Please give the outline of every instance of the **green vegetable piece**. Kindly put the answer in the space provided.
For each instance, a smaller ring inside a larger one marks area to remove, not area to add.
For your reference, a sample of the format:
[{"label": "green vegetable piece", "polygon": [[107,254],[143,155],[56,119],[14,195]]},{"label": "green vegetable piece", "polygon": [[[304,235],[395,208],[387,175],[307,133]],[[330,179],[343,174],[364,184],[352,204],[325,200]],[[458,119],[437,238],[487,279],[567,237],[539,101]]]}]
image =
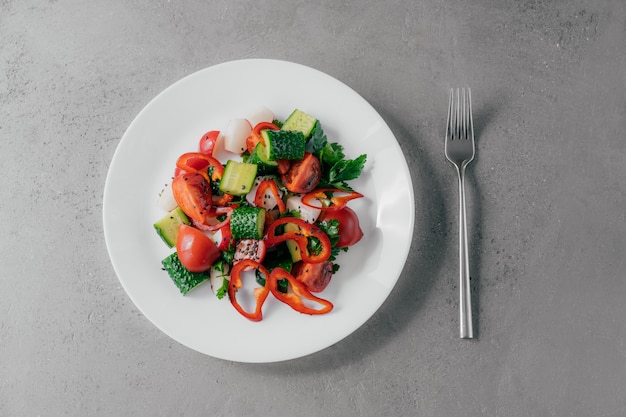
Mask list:
[{"label": "green vegetable piece", "polygon": [[235,240],[248,239],[261,239],[263,236],[265,221],[265,209],[258,207],[241,206],[234,209],[231,215],[230,224],[231,234]]},{"label": "green vegetable piece", "polygon": [[159,220],[153,225],[159,235],[170,248],[175,246],[180,224],[190,225],[190,220],[180,207],[177,207]]},{"label": "green vegetable piece", "polygon": [[309,138],[315,126],[317,119],[310,115],[296,108],[286,120],[282,127],[283,130],[287,130],[298,131],[302,132],[305,138]]},{"label": "green vegetable piece", "polygon": [[181,263],[177,253],[176,251],[161,261],[164,269],[168,274],[181,293],[181,294],[185,295],[201,283],[209,278],[208,273],[195,273],[188,270]]},{"label": "green vegetable piece", "polygon": [[[248,157],[246,163],[256,164],[258,168],[257,175],[262,175],[273,172],[274,172],[279,164],[275,161],[270,161],[266,159],[264,160],[260,158],[259,152],[264,152],[264,146],[259,142]],[[266,154],[263,156],[267,157]]]},{"label": "green vegetable piece", "polygon": [[258,168],[256,164],[240,162],[229,160],[226,165],[220,182],[219,189],[224,193],[238,196],[247,194],[251,190]]},{"label": "green vegetable piece", "polygon": [[293,160],[300,160],[304,157],[306,141],[301,131],[277,130],[262,130],[261,134],[263,138],[264,144],[259,150],[259,156],[262,161]]}]

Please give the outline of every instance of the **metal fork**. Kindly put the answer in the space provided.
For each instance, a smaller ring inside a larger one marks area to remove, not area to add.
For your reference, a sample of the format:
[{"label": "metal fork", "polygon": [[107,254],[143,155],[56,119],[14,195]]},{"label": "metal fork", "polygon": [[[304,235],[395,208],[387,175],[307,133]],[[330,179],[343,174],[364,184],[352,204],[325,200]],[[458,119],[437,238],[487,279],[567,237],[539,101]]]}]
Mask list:
[{"label": "metal fork", "polygon": [[459,213],[459,230],[460,300],[460,338],[473,338],[472,314],[468,252],[465,193],[464,187],[465,167],[473,160],[475,151],[470,88],[450,89],[448,116],[445,143],[445,156],[456,168],[458,176],[460,208]]}]

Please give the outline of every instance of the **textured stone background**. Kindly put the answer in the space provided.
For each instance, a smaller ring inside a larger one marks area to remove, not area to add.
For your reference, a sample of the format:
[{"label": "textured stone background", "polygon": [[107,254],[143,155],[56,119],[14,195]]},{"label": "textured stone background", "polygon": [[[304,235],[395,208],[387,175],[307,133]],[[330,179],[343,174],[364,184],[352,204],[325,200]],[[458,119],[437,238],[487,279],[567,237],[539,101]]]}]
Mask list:
[{"label": "textured stone background", "polygon": [[[593,1],[480,0],[316,1],[168,1],[0,0],[0,161],[4,174],[0,178],[0,416],[189,416],[193,415],[362,416],[577,416],[616,417],[626,415],[626,272],[626,3],[621,0]],[[379,312],[362,328],[338,344],[301,360],[254,366],[223,361],[200,355],[169,339],[144,318],[121,288],[108,258],[102,230],[102,195],[108,166],[121,136],[136,114],[159,92],[187,74],[215,64],[240,58],[276,58],[309,65],[342,80],[366,98],[388,122],[406,155],[413,178],[416,200],[416,227],[410,255],[397,286]],[[448,87],[466,84],[472,86],[478,147],[476,160],[469,167],[468,189],[472,267],[478,338],[472,341],[458,340],[456,179],[442,152]]]}]

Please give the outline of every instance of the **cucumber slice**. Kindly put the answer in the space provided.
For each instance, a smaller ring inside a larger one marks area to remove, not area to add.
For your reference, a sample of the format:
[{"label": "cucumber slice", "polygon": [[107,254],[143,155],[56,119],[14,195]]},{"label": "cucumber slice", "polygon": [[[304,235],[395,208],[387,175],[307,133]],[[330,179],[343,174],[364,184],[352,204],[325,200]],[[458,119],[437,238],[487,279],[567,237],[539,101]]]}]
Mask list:
[{"label": "cucumber slice", "polygon": [[259,156],[262,161],[291,160],[300,160],[304,158],[306,139],[301,131],[279,130],[262,130],[261,134],[265,143],[259,150]]},{"label": "cucumber slice", "polygon": [[250,155],[247,160],[248,163],[252,163],[257,164],[258,168],[257,174],[264,174],[275,171],[275,170],[278,165],[277,161],[270,161],[266,159],[262,159],[260,154],[263,154],[264,157],[267,158],[267,154],[264,149],[263,145],[260,143],[255,147]]},{"label": "cucumber slice", "polygon": [[283,125],[282,129],[285,130],[299,131],[303,133],[304,137],[307,138],[311,135],[317,121],[317,119],[300,110],[295,109],[287,119]]},{"label": "cucumber slice", "polygon": [[190,225],[190,220],[180,207],[177,207],[159,220],[153,225],[159,235],[170,248],[175,246],[180,224]]},{"label": "cucumber slice", "polygon": [[233,160],[229,160],[226,165],[220,182],[219,189],[224,193],[234,195],[244,195],[248,193],[252,187],[258,168],[256,164],[239,162]]},{"label": "cucumber slice", "polygon": [[191,272],[184,267],[180,261],[177,252],[175,252],[162,260],[162,265],[164,269],[168,274],[181,293],[181,294],[186,295],[190,291],[209,278],[209,273],[197,273]]},{"label": "cucumber slice", "polygon": [[231,234],[235,240],[248,239],[262,239],[265,223],[265,216],[266,210],[258,207],[253,207],[243,206],[235,208],[231,214],[230,225]]}]

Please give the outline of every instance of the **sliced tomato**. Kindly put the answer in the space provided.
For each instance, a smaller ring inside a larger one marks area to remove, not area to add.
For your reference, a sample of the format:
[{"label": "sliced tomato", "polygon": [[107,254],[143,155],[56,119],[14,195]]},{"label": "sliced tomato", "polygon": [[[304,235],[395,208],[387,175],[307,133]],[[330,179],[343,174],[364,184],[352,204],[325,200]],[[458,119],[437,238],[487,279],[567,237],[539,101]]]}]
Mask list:
[{"label": "sliced tomato", "polygon": [[287,173],[289,171],[292,162],[289,160],[277,160],[276,162],[278,163],[277,170],[278,174],[282,175]]},{"label": "sliced tomato", "polygon": [[210,156],[213,156],[213,154],[220,131],[210,131],[203,135],[199,142],[199,153]]},{"label": "sliced tomato", "polygon": [[180,261],[185,268],[192,272],[203,272],[208,270],[211,266],[220,256],[221,252],[212,240],[199,230],[191,226],[180,224],[176,244],[176,248]]},{"label": "sliced tomato", "polygon": [[302,160],[292,162],[292,163],[289,169],[281,178],[286,188],[290,191],[296,193],[308,193],[317,187],[321,179],[321,166],[320,162],[316,156],[307,152]]},{"label": "sliced tomato", "polygon": [[320,292],[324,290],[331,280],[333,273],[333,264],[329,261],[318,263],[308,263],[301,261],[294,264],[291,272],[295,279],[305,284],[310,292]]},{"label": "sliced tomato", "polygon": [[353,245],[360,241],[363,236],[357,214],[350,208],[346,206],[336,210],[324,210],[318,220],[321,221],[331,219],[336,219],[339,224],[338,229],[340,237],[336,247],[348,247]]},{"label": "sliced tomato", "polygon": [[200,223],[204,223],[212,204],[212,194],[210,182],[199,173],[184,173],[174,178],[172,182],[172,192],[177,203],[186,215],[192,219]]}]

